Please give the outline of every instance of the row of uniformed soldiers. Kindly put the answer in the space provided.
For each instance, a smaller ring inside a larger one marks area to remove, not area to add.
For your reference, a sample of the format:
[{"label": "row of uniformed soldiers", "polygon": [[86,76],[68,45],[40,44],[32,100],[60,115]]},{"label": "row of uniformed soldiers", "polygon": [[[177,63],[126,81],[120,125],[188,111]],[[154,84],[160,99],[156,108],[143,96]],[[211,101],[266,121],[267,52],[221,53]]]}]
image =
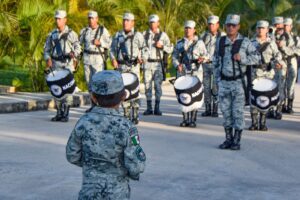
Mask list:
[{"label": "row of uniformed soldiers", "polygon": [[[210,16],[207,21],[209,29],[199,37],[195,33],[196,22],[189,20],[184,23],[184,37],[176,43],[174,49],[167,34],[159,29],[159,18],[156,14],[149,17],[149,29],[142,34],[134,29],[135,20],[133,13],[124,13],[123,18],[123,29],[115,34],[112,40],[106,28],[98,24],[98,14],[94,10],[88,13],[89,26],[81,30],[79,40],[75,32],[66,25],[66,11],[58,10],[55,14],[57,28],[49,34],[46,42],[44,56],[48,66],[60,70],[63,66],[74,72],[73,60],[81,55],[81,44],[83,48],[83,58],[85,73],[85,77],[90,89],[90,81],[93,74],[106,68],[106,58],[110,57],[113,67],[122,73],[131,72],[140,77],[140,66],[143,70],[145,85],[147,105],[144,115],[162,115],[160,108],[160,100],[162,93],[161,85],[163,81],[163,57],[167,54],[172,54],[172,62],[177,71],[177,77],[191,73],[199,78],[204,84],[204,93],[205,111],[202,116],[218,117],[218,103],[223,114],[226,140],[219,148],[239,149],[241,136],[244,125],[245,83],[244,76],[249,65],[255,66],[252,71],[252,79],[259,77],[275,78],[280,90],[280,102],[275,110],[269,115],[281,120],[282,110],[292,113],[293,109],[294,89],[297,73],[296,55],[299,55],[300,39],[291,34],[292,22],[290,18],[275,17],[272,22],[276,29],[273,35],[269,34],[269,25],[267,21],[258,21],[256,28],[256,34],[252,40],[243,36],[238,32],[240,27],[240,17],[236,15],[228,15],[225,24],[226,33],[220,32],[219,27],[219,18],[215,16]],[[137,125],[139,120],[138,113],[140,103],[138,99],[123,103],[124,115]],[[266,113],[259,112],[256,108],[251,107],[252,124],[248,130],[267,130],[266,123]],[[67,121],[70,103],[69,98],[57,101],[57,115],[51,120],[56,121]],[[180,126],[196,127],[197,109],[189,113],[183,113],[183,121]],[[152,82],[154,82],[155,96],[155,107],[153,112],[152,103]],[[263,52],[259,52],[262,45],[267,42],[269,44]],[[268,64],[269,68],[263,68]],[[284,103],[287,97],[287,104]]]}]

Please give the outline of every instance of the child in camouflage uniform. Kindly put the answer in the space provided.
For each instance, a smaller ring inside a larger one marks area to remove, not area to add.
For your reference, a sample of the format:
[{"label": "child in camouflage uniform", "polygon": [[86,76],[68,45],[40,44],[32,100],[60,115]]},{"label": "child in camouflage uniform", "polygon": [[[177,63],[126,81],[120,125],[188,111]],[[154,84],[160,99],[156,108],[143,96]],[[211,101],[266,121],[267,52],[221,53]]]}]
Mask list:
[{"label": "child in camouflage uniform", "polygon": [[146,157],[140,145],[138,131],[136,127],[118,111],[119,106],[126,96],[122,77],[120,73],[116,71],[103,71],[95,74],[92,78],[91,88],[92,92],[92,99],[96,105],[91,111],[85,114],[80,118],[71,134],[66,147],[66,157],[69,162],[83,168],[83,179],[82,186],[78,199],[82,199],[86,200],[91,199],[105,199],[126,200],[130,198],[130,194],[129,179],[139,180],[139,174],[144,171]]}]

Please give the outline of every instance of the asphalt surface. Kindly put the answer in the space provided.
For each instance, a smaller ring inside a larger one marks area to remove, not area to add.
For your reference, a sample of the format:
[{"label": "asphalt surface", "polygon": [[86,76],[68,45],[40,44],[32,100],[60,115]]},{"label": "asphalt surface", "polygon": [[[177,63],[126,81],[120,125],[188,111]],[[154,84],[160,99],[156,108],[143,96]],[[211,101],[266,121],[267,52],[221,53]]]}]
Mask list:
[{"label": "asphalt surface", "polygon": [[[283,120],[267,120],[269,132],[252,132],[245,130],[242,137],[241,151],[220,150],[216,147],[225,140],[222,125],[222,116],[218,118],[204,118],[199,116],[196,128],[182,128],[177,125],[181,122],[181,115],[172,87],[167,85],[163,87],[165,92],[162,101],[163,116],[141,116],[141,121],[138,127],[140,134],[142,146],[147,156],[146,169],[139,182],[131,181],[132,200],[168,200],[237,199],[296,200],[300,199],[300,87],[297,85],[297,94],[294,115],[284,115]],[[0,199],[45,200],[57,199],[62,200],[76,199],[81,186],[81,168],[72,165],[67,162],[65,156],[65,145],[72,129],[79,118],[88,107],[72,108],[70,123],[54,123],[49,120],[55,114],[55,110],[4,114],[0,114]],[[247,128],[250,123],[248,110],[245,115]],[[145,108],[145,102],[142,103],[141,114]]]}]

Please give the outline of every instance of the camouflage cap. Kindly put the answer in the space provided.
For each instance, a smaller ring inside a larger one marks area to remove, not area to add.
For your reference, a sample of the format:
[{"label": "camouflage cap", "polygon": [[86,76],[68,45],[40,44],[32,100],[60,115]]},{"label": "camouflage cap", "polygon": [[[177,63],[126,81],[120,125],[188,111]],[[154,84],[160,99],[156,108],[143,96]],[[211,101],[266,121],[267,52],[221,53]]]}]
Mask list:
[{"label": "camouflage cap", "polygon": [[186,20],[188,21],[185,21],[184,27],[187,28],[195,28],[196,24],[195,21],[191,20]]},{"label": "camouflage cap", "polygon": [[209,16],[207,20],[207,23],[210,24],[215,24],[219,22],[219,17],[217,16],[211,15],[213,16]]},{"label": "camouflage cap", "polygon": [[256,27],[257,28],[268,28],[269,26],[269,22],[264,20],[261,20],[257,22]]},{"label": "camouflage cap", "polygon": [[159,16],[155,14],[153,14],[149,16],[149,22],[151,23],[160,21],[159,20]]},{"label": "camouflage cap", "polygon": [[124,12],[123,19],[124,20],[134,20],[135,18],[133,14],[128,12],[126,12],[125,14]]},{"label": "camouflage cap", "polygon": [[293,22],[292,18],[285,18],[284,21],[284,25],[292,25],[293,23]]},{"label": "camouflage cap", "polygon": [[65,10],[56,10],[55,14],[55,18],[63,18],[67,17],[67,14]]},{"label": "camouflage cap", "polygon": [[235,14],[230,14],[228,15],[227,15],[226,19],[225,24],[235,24],[236,25],[240,23],[240,16]]},{"label": "camouflage cap", "polygon": [[278,24],[283,24],[284,20],[284,18],[280,16],[276,16],[278,17],[274,17],[272,20],[272,23],[273,25]]},{"label": "camouflage cap", "polygon": [[88,17],[91,18],[93,18],[98,17],[98,13],[95,11],[89,11],[88,13]]},{"label": "camouflage cap", "polygon": [[123,80],[121,74],[117,71],[109,70],[105,70],[103,71],[95,73],[92,78],[91,88],[92,92],[99,95],[109,95],[117,93],[123,90],[124,89],[124,85]]}]

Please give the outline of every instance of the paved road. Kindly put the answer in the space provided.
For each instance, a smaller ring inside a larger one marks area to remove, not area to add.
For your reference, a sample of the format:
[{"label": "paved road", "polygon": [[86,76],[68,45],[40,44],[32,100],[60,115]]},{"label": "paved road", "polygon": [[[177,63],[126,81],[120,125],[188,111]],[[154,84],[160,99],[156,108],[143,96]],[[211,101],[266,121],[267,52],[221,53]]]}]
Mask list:
[{"label": "paved road", "polygon": [[[296,200],[300,199],[300,86],[297,87],[296,113],[292,115],[285,115],[282,121],[269,120],[268,124],[270,131],[266,133],[244,131],[242,142],[242,150],[237,152],[220,150],[216,148],[224,139],[222,124],[222,119],[200,118],[196,129],[177,127],[181,120],[180,112],[171,86],[164,86],[165,94],[162,103],[163,116],[141,117],[142,121],[138,126],[140,133],[143,147],[147,155],[147,167],[139,182],[131,182],[133,200],[168,200],[237,199]],[[45,200],[57,199],[61,200],[76,199],[81,183],[81,169],[68,163],[65,158],[65,145],[69,135],[76,122],[87,107],[72,109],[70,123],[53,123],[48,120],[56,113],[52,111],[40,111],[0,115],[0,199]],[[246,116],[247,127],[249,125],[249,114],[247,111]]]}]

